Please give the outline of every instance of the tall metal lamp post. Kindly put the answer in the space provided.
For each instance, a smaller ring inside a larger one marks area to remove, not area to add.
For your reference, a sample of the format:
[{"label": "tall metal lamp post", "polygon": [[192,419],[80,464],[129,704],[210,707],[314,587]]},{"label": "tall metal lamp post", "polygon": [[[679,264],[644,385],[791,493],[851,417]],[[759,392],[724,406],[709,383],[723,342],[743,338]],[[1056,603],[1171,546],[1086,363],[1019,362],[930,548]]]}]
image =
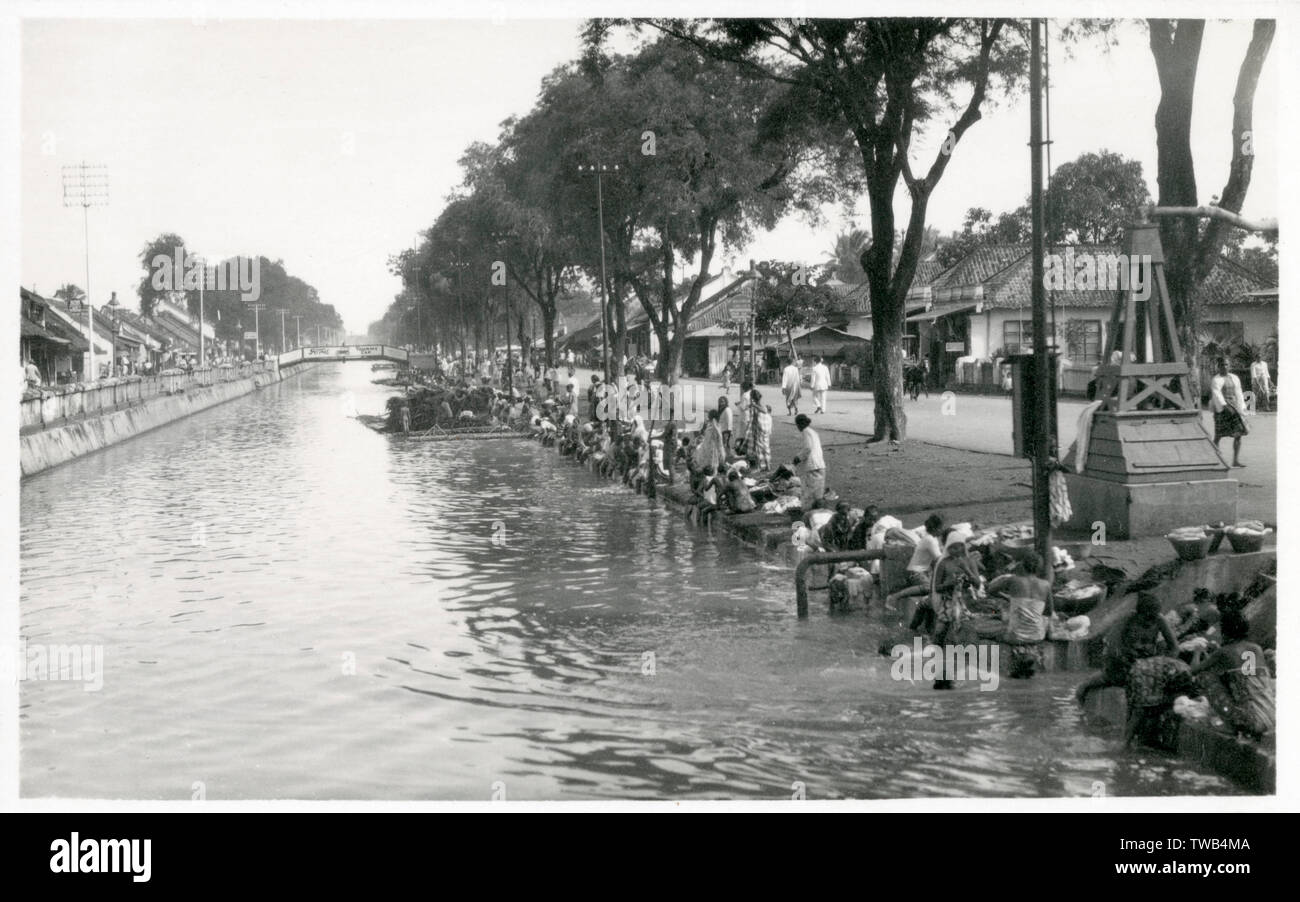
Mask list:
[{"label": "tall metal lamp post", "polygon": [[617,172],[620,167],[616,164],[601,164],[578,165],[579,172],[595,173],[597,183],[598,224],[601,264],[601,306],[603,374],[605,386],[610,383],[610,364],[608,326],[608,315],[606,287],[607,282],[603,220],[603,174],[611,172]]},{"label": "tall metal lamp post", "polygon": [[[504,286],[506,301],[506,325],[507,353],[505,373],[506,389],[508,394],[513,394],[513,355],[511,333],[511,326],[512,308],[508,280]],[[516,236],[512,231],[504,230],[493,232],[493,237],[497,243],[499,249],[504,247]],[[521,361],[522,359],[522,335],[521,337]]]},{"label": "tall metal lamp post", "polygon": [[1043,281],[1044,265],[1043,152],[1043,110],[1041,33],[1045,19],[1031,19],[1030,113],[1032,260],[1031,298],[1032,303],[1034,412],[1032,495],[1036,550],[1043,562],[1044,574],[1050,581],[1054,572],[1051,555],[1050,479],[1053,462],[1057,453],[1056,443],[1054,399],[1050,382],[1051,377],[1047,335],[1047,298]]},{"label": "tall metal lamp post", "polygon": [[457,254],[449,264],[455,277],[457,289],[456,291],[460,322],[461,366],[461,377],[465,378],[467,363],[466,359],[467,349],[462,276],[469,263]]},{"label": "tall metal lamp post", "polygon": [[108,206],[109,179],[107,167],[102,165],[88,165],[84,161],[77,165],[64,166],[62,170],[63,200],[65,207],[81,206],[83,210],[83,223],[85,242],[85,265],[86,275],[85,298],[87,321],[88,357],[86,381],[95,381],[97,377],[95,362],[93,317],[93,304],[90,281],[88,222],[88,211],[91,206]]}]

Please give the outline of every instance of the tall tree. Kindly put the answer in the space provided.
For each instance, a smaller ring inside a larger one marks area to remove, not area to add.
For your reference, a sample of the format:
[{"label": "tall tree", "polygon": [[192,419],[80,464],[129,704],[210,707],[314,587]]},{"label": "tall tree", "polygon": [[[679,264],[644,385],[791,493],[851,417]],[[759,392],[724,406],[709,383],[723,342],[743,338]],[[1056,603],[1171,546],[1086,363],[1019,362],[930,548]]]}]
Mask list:
[{"label": "tall tree", "polygon": [[[1050,187],[1045,193],[1045,201],[1048,241],[1062,243],[1106,244],[1118,241],[1127,225],[1136,220],[1151,201],[1140,162],[1103,149],[1096,153],[1085,153],[1074,160],[1060,165],[1051,176]],[[1023,209],[1028,220],[1028,206]]]},{"label": "tall tree", "polygon": [[812,270],[800,264],[778,261],[767,261],[757,264],[758,279],[755,295],[755,330],[765,335],[778,334],[785,338],[793,356],[793,331],[822,322],[835,307],[839,298],[824,284],[825,269]]},{"label": "tall tree", "polygon": [[[1158,207],[1196,207],[1199,203],[1191,140],[1194,90],[1205,25],[1202,19],[1148,19],[1149,41],[1162,93],[1156,113]],[[1194,395],[1199,395],[1199,289],[1209,275],[1222,250],[1231,226],[1221,220],[1161,217],[1160,224],[1166,279],[1185,357],[1190,369]],[[1233,148],[1226,181],[1216,205],[1235,214],[1240,212],[1251,181],[1254,160],[1253,105],[1257,84],[1275,32],[1275,20],[1255,20],[1251,37],[1239,69],[1233,96],[1233,119],[1229,136]]]},{"label": "tall tree", "polygon": [[829,252],[829,262],[831,266],[831,274],[840,281],[851,284],[859,284],[866,281],[866,273],[861,264],[862,253],[870,245],[870,233],[862,229],[854,227],[839,233],[836,237],[834,243]]},{"label": "tall tree", "polygon": [[[872,244],[861,255],[869,287],[874,334],[873,355],[875,420],[874,439],[903,440],[906,432],[901,365],[905,299],[921,257],[928,203],[963,135],[982,115],[982,107],[991,90],[1010,89],[1024,74],[1027,58],[1023,27],[1007,19],[917,18],[850,19],[649,19],[648,24],[735,66],[747,75],[784,86],[783,121],[788,129],[806,128],[812,121],[849,130],[856,144],[871,211]],[[939,123],[947,124],[947,134],[925,169],[913,170],[912,146],[917,134]],[[900,252],[895,256],[896,230],[895,192],[902,179],[911,200]],[[589,36],[597,40],[608,25],[596,25]]]},{"label": "tall tree", "polygon": [[[147,317],[152,315],[159,300],[166,298],[170,290],[181,289],[179,282],[175,281],[162,288],[158,287],[155,275],[158,270],[154,262],[160,259],[175,260],[178,248],[183,267],[187,258],[184,239],[174,233],[163,233],[145,245],[140,254],[143,276],[137,287],[141,314]],[[172,274],[172,279],[177,279],[180,274]]]},{"label": "tall tree", "polygon": [[[814,212],[822,201],[839,198],[842,186],[811,161],[843,151],[848,145],[841,129],[835,142],[825,127],[799,130],[780,128],[763,114],[774,107],[777,85],[748,78],[735,68],[681,41],[662,39],[645,45],[635,55],[600,59],[595,65],[604,99],[598,130],[614,130],[607,143],[621,150],[619,185],[606,207],[612,215],[615,278],[632,289],[660,343],[660,377],[671,383],[680,376],[686,337],[706,284],[714,277],[714,261],[721,248],[745,246],[757,228],[772,228],[788,210]],[[696,271],[680,286],[675,273],[678,261],[694,262]]]}]

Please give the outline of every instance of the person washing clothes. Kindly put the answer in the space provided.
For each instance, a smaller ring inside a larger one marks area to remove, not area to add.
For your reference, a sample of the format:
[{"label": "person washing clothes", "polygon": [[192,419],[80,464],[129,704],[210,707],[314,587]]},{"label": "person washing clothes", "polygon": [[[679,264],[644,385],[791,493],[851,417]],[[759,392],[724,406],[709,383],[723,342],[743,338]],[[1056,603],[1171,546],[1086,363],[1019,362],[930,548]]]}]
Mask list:
[{"label": "person washing clothes", "polygon": [[803,443],[801,453],[793,458],[793,464],[801,468],[803,488],[802,498],[804,511],[812,510],[812,504],[825,494],[825,465],[820,437],[811,427],[811,417],[800,413],[795,419],[795,425],[802,435]]}]

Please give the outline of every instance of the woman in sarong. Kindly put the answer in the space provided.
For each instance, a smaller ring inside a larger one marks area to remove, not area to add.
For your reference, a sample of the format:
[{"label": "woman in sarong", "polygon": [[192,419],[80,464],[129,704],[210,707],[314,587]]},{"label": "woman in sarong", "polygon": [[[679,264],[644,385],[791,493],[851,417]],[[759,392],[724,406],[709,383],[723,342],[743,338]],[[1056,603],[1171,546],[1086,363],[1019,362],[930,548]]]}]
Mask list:
[{"label": "woman in sarong", "polygon": [[1138,597],[1135,612],[1107,636],[1104,664],[1102,673],[1080,685],[1076,691],[1076,699],[1082,705],[1087,693],[1093,689],[1111,686],[1127,687],[1133,666],[1141,660],[1162,655],[1177,656],[1178,642],[1170,626],[1161,614],[1160,600],[1151,592],[1141,592]]},{"label": "woman in sarong", "polygon": [[1016,562],[1012,572],[996,578],[988,586],[989,594],[1003,594],[1008,600],[1004,619],[1006,627],[1003,640],[1009,647],[1011,657],[1008,675],[1014,678],[1029,678],[1044,665],[1042,646],[1052,613],[1052,599],[1051,584],[1041,577],[1042,561],[1038,554],[1030,552]]},{"label": "woman in sarong", "polygon": [[719,427],[718,410],[709,410],[708,415],[708,420],[703,430],[699,444],[695,449],[693,461],[697,470],[704,471],[712,468],[715,473],[725,465],[725,452],[722,434]]},{"label": "woman in sarong", "polygon": [[1179,695],[1200,696],[1200,692],[1188,666],[1177,658],[1159,655],[1137,660],[1130,669],[1126,696],[1128,715],[1125,739],[1126,747],[1131,746],[1135,739],[1165,745],[1169,744],[1168,737],[1162,743],[1156,738],[1156,733],[1166,715],[1172,710],[1173,702]]},{"label": "woman in sarong", "polygon": [[[950,543],[935,568],[930,603],[933,610],[933,642],[942,648],[964,644],[971,637],[968,625],[968,609],[967,600],[973,587],[979,584],[979,574],[975,564],[967,555],[965,542],[958,540]],[[953,689],[953,674],[945,673],[942,678],[935,681],[933,689]],[[945,652],[944,661],[950,657]]]},{"label": "woman in sarong", "polygon": [[751,452],[755,456],[758,470],[765,473],[770,469],[771,459],[770,445],[773,419],[770,406],[761,404],[761,394],[755,389],[752,393],[752,440],[750,444]]},{"label": "woman in sarong", "polygon": [[1231,466],[1235,468],[1243,467],[1239,460],[1239,455],[1242,437],[1249,433],[1241,413],[1244,408],[1243,394],[1239,378],[1228,370],[1226,358],[1218,358],[1216,372],[1211,382],[1211,405],[1214,412],[1214,444],[1217,450],[1222,438],[1228,437],[1233,439],[1233,456]]},{"label": "woman in sarong", "polygon": [[1222,613],[1220,628],[1225,644],[1192,669],[1192,674],[1198,678],[1198,684],[1211,705],[1233,731],[1257,739],[1275,729],[1274,686],[1262,647],[1248,640],[1249,624],[1244,615],[1236,610]]}]

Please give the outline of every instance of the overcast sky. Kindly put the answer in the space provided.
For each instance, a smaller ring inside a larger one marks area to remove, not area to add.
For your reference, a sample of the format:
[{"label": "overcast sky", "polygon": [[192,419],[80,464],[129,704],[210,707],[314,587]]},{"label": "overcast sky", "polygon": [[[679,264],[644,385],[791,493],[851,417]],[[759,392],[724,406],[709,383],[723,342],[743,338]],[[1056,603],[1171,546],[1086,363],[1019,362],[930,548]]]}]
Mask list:
[{"label": "overcast sky", "polygon": [[[208,258],[257,253],[284,260],[287,270],[313,284],[355,333],[380,316],[400,286],[385,268],[388,255],[412,244],[418,231],[431,225],[460,175],[456,161],[469,142],[495,139],[502,119],[531,109],[543,74],[578,54],[580,20],[208,21],[185,20],[27,21],[22,28],[21,97],[22,283],[49,294],[62,282],[85,283],[82,214],[62,206],[60,168],[83,160],[107,165],[111,182],[110,205],[90,213],[91,284],[97,303],[114,291],[135,306],[141,248],[160,232],[175,232]],[[1103,147],[1140,160],[1155,196],[1154,116],[1159,90],[1144,29],[1128,24],[1109,53],[1093,45],[1070,59],[1053,43],[1051,121],[1054,166]],[[946,231],[958,228],[967,207],[984,206],[997,213],[1025,202],[1029,178],[1027,105],[1017,102],[989,109],[964,138],[930,204],[930,222]],[[1231,96],[1251,23],[1214,21],[1208,24],[1198,77],[1193,138],[1202,203],[1222,188],[1230,156]],[[1277,42],[1261,77],[1255,105],[1255,171],[1244,213],[1255,216],[1277,216]],[[832,217],[818,229],[792,219],[748,248],[726,252],[741,267],[751,257],[819,262],[852,215]],[[913,149],[913,166],[927,166],[947,126]],[[867,225],[865,200],[856,218]]]}]

